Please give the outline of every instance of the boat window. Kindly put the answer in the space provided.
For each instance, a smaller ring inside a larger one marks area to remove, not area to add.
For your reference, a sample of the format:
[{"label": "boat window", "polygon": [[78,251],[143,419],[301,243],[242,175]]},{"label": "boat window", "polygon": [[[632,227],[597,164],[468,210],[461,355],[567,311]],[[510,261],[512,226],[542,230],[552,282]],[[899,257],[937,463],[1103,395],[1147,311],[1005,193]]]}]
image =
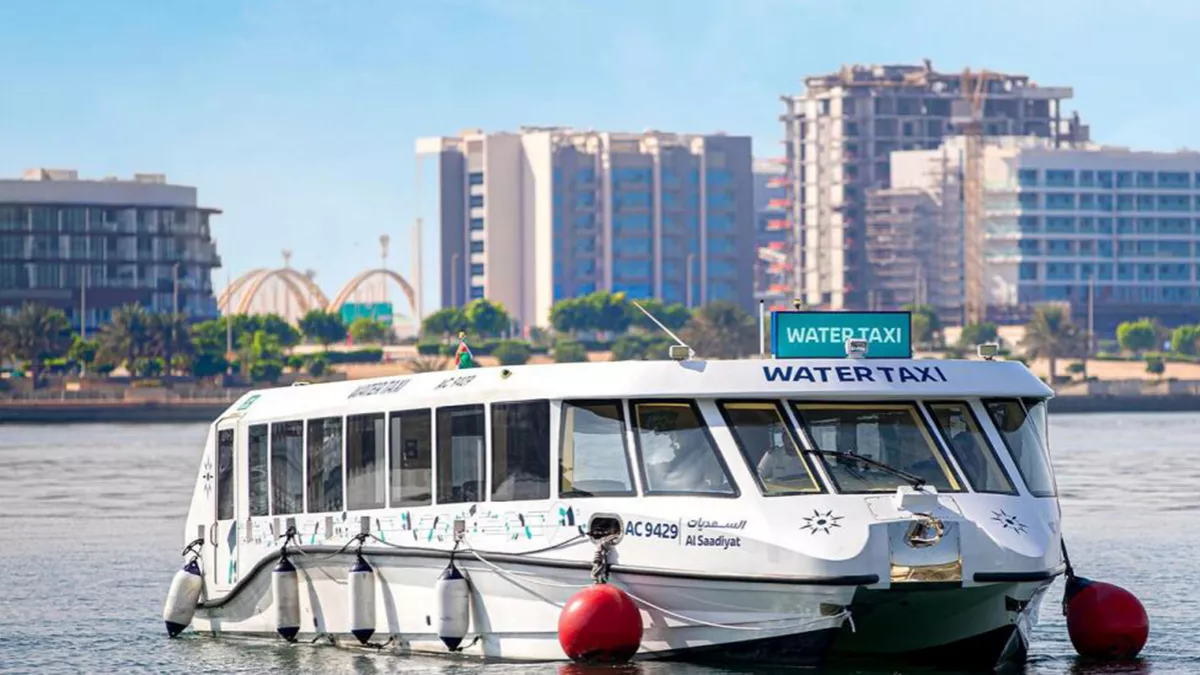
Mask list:
[{"label": "boat window", "polygon": [[1009,450],[1030,494],[1039,497],[1051,497],[1056,495],[1055,483],[1045,443],[1045,402],[1038,400],[1029,401],[1030,407],[1026,408],[1021,401],[1014,399],[985,401],[985,405],[992,420],[999,430]]},{"label": "boat window", "polygon": [[[798,419],[817,450],[858,454],[904,472],[922,478],[940,491],[957,491],[961,489],[945,458],[935,444],[916,407],[912,403],[892,404],[857,403],[853,404],[820,404],[794,403]],[[847,458],[817,455],[841,493],[889,491],[911,483],[902,477],[877,466]]]},{"label": "boat window", "polygon": [[484,430],[485,422],[483,405],[471,405],[441,408],[437,412],[437,461],[438,485],[437,500],[439,504],[470,502],[479,502],[485,475]]},{"label": "boat window", "polygon": [[626,445],[626,426],[621,401],[605,402],[564,402],[562,408],[562,436],[559,471],[559,496],[585,497],[595,496],[634,495],[635,491]]},{"label": "boat window", "polygon": [[234,495],[233,491],[234,469],[234,430],[230,429],[218,430],[217,465],[217,520],[230,520],[234,518]]},{"label": "boat window", "polygon": [[646,494],[692,494],[737,495],[736,490],[727,470],[694,402],[655,402],[632,403],[638,449],[643,471]]},{"label": "boat window", "polygon": [[930,412],[947,445],[972,488],[977,492],[1007,494],[1016,494],[1016,490],[1000,462],[992,445],[982,432],[977,420],[966,402],[938,402],[928,404]]},{"label": "boat window", "polygon": [[269,514],[268,469],[268,428],[266,424],[249,426],[248,443],[248,496],[249,516],[265,516]]},{"label": "boat window", "polygon": [[304,484],[303,463],[303,424],[300,420],[271,424],[271,515],[278,515],[299,513],[303,511]]},{"label": "boat window", "polygon": [[309,420],[307,433],[308,471],[307,513],[335,512],[343,510],[342,488],[343,478],[342,418],[325,418]]},{"label": "boat window", "polygon": [[394,413],[390,415],[391,433],[390,438],[391,506],[396,507],[422,506],[431,504],[432,456],[431,413],[428,409]]},{"label": "boat window", "polygon": [[492,424],[492,501],[504,501],[550,499],[550,457],[549,400],[496,404],[491,406]]},{"label": "boat window", "polygon": [[385,422],[383,413],[347,416],[347,444],[346,461],[347,483],[347,509],[352,510],[383,508],[385,504],[386,475],[385,456]]},{"label": "boat window", "polygon": [[809,466],[787,426],[780,405],[775,402],[722,402],[719,406],[727,424],[743,456],[750,465],[764,494],[773,495],[820,492],[820,488]]}]

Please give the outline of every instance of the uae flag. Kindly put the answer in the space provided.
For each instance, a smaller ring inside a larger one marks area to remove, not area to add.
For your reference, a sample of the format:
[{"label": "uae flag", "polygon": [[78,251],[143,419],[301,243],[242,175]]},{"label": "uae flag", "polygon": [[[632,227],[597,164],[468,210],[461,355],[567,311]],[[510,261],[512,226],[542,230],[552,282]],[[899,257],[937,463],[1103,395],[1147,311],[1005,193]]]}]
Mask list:
[{"label": "uae flag", "polygon": [[473,355],[465,341],[465,334],[459,334],[459,344],[456,351],[455,357],[456,367],[459,369],[475,368],[475,363],[473,359]]}]

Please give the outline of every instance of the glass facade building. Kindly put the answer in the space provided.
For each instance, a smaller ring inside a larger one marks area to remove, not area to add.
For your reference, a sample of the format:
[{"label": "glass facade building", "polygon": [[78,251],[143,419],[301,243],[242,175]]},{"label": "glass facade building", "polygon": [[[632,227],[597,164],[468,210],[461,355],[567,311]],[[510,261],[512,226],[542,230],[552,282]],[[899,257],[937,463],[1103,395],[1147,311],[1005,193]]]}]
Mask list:
[{"label": "glass facade building", "polygon": [[0,311],[10,311],[31,300],[64,309],[74,327],[78,329],[86,296],[87,325],[91,330],[109,319],[114,308],[127,303],[138,303],[157,313],[178,310],[197,320],[217,316],[210,272],[221,264],[210,231],[210,217],[220,211],[197,206],[195,188],[167,184],[160,174],[139,174],[132,180],[79,180],[75,171],[35,169],[18,180],[0,180]]},{"label": "glass facade building", "polygon": [[518,133],[473,133],[453,138],[421,139],[417,156],[434,156],[440,168],[435,214],[421,214],[439,225],[441,306],[459,305],[481,296],[500,302],[525,326],[547,325],[550,308],[557,301],[601,290],[695,306],[717,300],[729,300],[749,308],[753,301],[754,217],[750,138],[721,135],[623,134],[526,127]]}]

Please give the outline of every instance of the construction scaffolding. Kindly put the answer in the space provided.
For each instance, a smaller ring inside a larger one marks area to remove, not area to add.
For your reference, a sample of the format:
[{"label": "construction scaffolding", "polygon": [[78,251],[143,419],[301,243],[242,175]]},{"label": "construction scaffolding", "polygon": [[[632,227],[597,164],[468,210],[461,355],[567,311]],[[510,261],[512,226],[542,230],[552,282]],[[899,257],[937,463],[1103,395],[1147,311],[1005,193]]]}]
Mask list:
[{"label": "construction scaffolding", "polygon": [[956,162],[952,162],[948,151],[944,150],[929,164],[926,187],[879,188],[868,191],[866,222],[867,233],[866,250],[873,309],[896,309],[905,305],[927,305],[932,307],[944,325],[956,325],[962,320],[964,300],[963,177]]}]

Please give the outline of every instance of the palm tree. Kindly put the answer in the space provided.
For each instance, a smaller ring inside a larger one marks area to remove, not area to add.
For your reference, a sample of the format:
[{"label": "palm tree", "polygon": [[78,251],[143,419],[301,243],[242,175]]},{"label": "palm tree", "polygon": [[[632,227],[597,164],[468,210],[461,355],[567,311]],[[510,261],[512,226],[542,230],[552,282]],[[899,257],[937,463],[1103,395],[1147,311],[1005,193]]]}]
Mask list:
[{"label": "palm tree", "polygon": [[1082,331],[1072,324],[1068,313],[1064,308],[1050,305],[1036,307],[1033,317],[1026,327],[1026,331],[1021,345],[1030,359],[1046,358],[1049,362],[1050,382],[1055,383],[1057,374],[1056,363],[1058,358],[1075,356],[1083,352],[1086,339]]},{"label": "palm tree", "polygon": [[58,358],[64,355],[71,345],[70,327],[64,312],[41,304],[25,303],[17,313],[5,321],[3,343],[4,351],[16,359],[29,363],[30,374],[34,387],[38,386],[43,362],[49,358]]},{"label": "palm tree", "polygon": [[143,307],[136,304],[128,304],[114,310],[111,322],[103,327],[100,334],[101,350],[106,360],[125,367],[133,377],[136,373],[139,360],[154,353],[154,345],[153,316]]},{"label": "palm tree", "polygon": [[150,315],[149,323],[150,345],[150,355],[162,358],[167,375],[171,374],[177,357],[190,358],[194,353],[194,347],[191,337],[190,326],[186,316],[182,314],[161,313]]},{"label": "palm tree", "polygon": [[698,356],[713,358],[736,358],[757,352],[756,341],[756,330],[754,318],[734,303],[723,301],[715,301],[701,307],[696,310],[686,331],[686,339]]},{"label": "palm tree", "polygon": [[420,373],[442,371],[447,369],[450,364],[450,360],[444,357],[436,355],[418,355],[408,361],[407,366],[410,373]]}]

